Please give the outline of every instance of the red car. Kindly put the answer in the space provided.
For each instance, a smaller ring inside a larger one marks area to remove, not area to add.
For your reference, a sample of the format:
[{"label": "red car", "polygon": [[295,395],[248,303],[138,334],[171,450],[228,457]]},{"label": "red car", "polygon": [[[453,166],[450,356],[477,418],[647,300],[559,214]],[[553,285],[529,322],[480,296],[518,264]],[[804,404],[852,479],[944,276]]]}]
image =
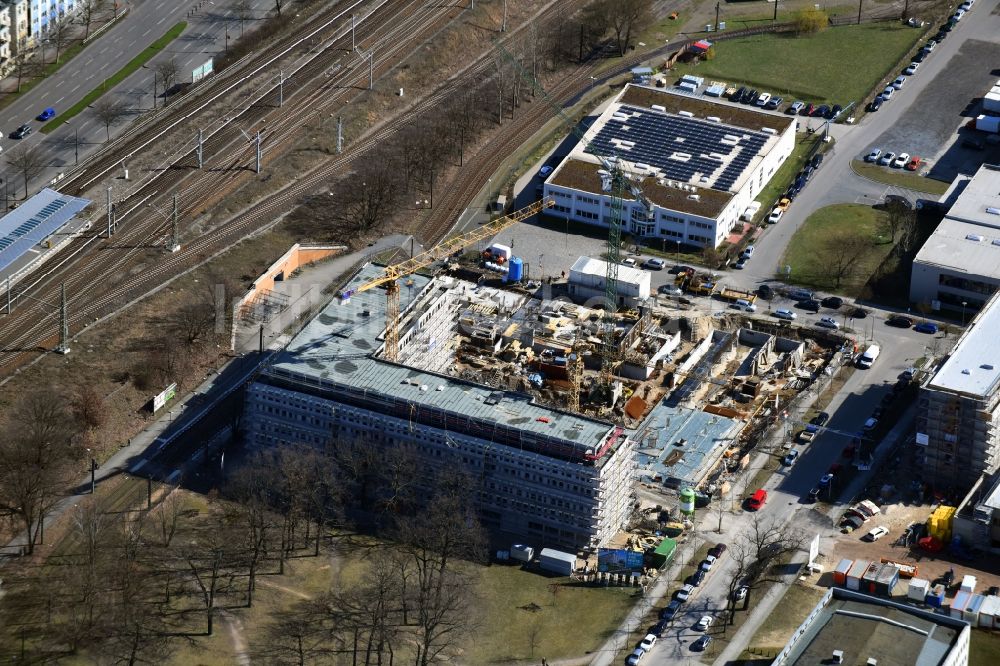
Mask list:
[{"label": "red car", "polygon": [[833,463],[829,469],[829,474],[836,476],[840,473],[843,467],[840,463]]},{"label": "red car", "polygon": [[923,164],[922,159],[918,156],[913,156],[910,160],[905,166],[905,169],[911,171],[916,171]]}]

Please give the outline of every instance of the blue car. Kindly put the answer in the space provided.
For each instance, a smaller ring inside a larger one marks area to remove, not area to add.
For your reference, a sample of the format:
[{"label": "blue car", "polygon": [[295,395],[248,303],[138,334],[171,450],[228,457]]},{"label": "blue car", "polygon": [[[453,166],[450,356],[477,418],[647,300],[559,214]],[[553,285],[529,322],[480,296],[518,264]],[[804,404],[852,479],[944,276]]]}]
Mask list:
[{"label": "blue car", "polygon": [[918,332],[930,334],[936,334],[939,330],[937,325],[933,323],[929,322],[921,322],[914,326],[914,330]]},{"label": "blue car", "polygon": [[56,115],[54,108],[50,107],[44,109],[42,113],[38,115],[36,119],[41,122],[48,121]]}]

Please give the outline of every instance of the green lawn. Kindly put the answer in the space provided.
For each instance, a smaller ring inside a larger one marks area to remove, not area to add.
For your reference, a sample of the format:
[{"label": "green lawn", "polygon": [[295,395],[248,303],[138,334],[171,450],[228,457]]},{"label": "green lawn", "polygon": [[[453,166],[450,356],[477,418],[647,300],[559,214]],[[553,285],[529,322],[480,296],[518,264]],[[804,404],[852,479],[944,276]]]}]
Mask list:
[{"label": "green lawn", "polygon": [[776,173],[768,182],[755,199],[761,202],[762,206],[755,217],[755,221],[760,221],[768,216],[772,207],[794,179],[795,175],[800,171],[807,157],[817,142],[821,140],[816,134],[810,135],[804,133],[797,136],[795,146],[791,155],[785,161]]},{"label": "green lawn", "polygon": [[[773,657],[787,642],[796,628],[800,625],[810,611],[824,594],[823,590],[799,584],[791,584],[778,605],[782,611],[769,614],[750,641],[741,658]],[[767,592],[764,588],[755,593],[758,600]]]},{"label": "green lawn", "polygon": [[971,633],[969,652],[969,662],[970,666],[989,666],[1000,663],[1000,634],[989,631],[977,629],[973,629]]},{"label": "green lawn", "polygon": [[922,32],[896,23],[880,23],[839,27],[804,36],[766,34],[720,42],[715,45],[715,56],[713,60],[677,66],[676,76],[691,73],[712,80],[722,80],[732,84],[748,85],[789,98],[799,98],[813,102],[827,102],[845,105],[851,101],[861,103],[869,92],[922,36]]},{"label": "green lawn", "polygon": [[[493,566],[483,569],[479,589],[479,606],[483,614],[483,627],[467,645],[467,650],[458,661],[471,664],[506,663],[524,660],[537,665],[543,656],[548,660],[582,655],[596,648],[609,637],[628,610],[637,600],[634,588],[580,586],[567,578],[552,578],[510,566]],[[537,630],[536,644],[533,658],[529,636]],[[555,584],[556,594],[550,589]]]},{"label": "green lawn", "polygon": [[951,183],[927,178],[905,170],[875,165],[859,160],[853,160],[852,165],[853,170],[863,177],[882,183],[906,189],[937,195],[945,194]]},{"label": "green lawn", "polygon": [[68,109],[62,112],[55,118],[44,125],[40,131],[44,133],[50,133],[92,104],[108,90],[115,86],[138,69],[161,51],[182,33],[187,25],[183,20],[174,26],[120,69],[105,80],[101,86],[90,91],[85,97]]},{"label": "green lawn", "polygon": [[851,274],[842,281],[838,291],[854,297],[893,246],[887,239],[879,236],[880,217],[882,213],[868,206],[856,204],[839,204],[816,210],[794,234],[781,261],[782,268],[787,265],[792,267],[788,282],[823,289],[837,289],[829,271],[829,255],[831,243],[842,235],[861,237],[872,240],[867,250]]}]

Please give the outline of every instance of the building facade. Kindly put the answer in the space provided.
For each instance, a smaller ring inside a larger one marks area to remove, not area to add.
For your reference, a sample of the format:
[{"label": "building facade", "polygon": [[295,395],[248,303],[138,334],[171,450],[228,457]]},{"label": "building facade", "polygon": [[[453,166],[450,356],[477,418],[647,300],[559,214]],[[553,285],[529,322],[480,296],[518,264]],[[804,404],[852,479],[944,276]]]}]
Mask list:
[{"label": "building facade", "polygon": [[613,213],[609,177],[598,156],[619,160],[633,185],[637,184],[653,207],[652,218],[633,194],[625,193],[622,215],[622,232],[648,241],[657,239],[666,251],[680,246],[717,247],[736,228],[741,214],[760,193],[794,149],[796,123],[793,117],[757,110],[706,97],[693,97],[655,88],[628,85],[585,133],[584,138],[546,179],[542,193],[556,202],[545,214],[597,226],[608,227]]},{"label": "building facade", "polygon": [[1000,350],[995,341],[1000,325],[1000,302],[995,295],[972,321],[936,374],[920,389],[916,430],[916,445],[925,447],[924,479],[936,487],[964,494],[980,475],[996,472],[999,463],[1000,429]]},{"label": "building facade", "polygon": [[[594,303],[603,302],[606,292],[608,262],[581,255],[571,267],[567,287],[569,295],[577,301]],[[651,276],[649,272],[636,267],[620,266],[618,270],[617,283],[618,306],[635,307],[646,302],[651,294]]]},{"label": "building facade", "polygon": [[953,201],[945,217],[922,247],[912,265],[911,274],[910,301],[958,313],[972,313],[980,309],[1000,287],[1000,166],[984,164],[971,179],[964,177],[957,179],[946,201]]},{"label": "building facade", "polygon": [[[497,389],[379,358],[380,341],[385,325],[385,296],[379,289],[352,296],[349,302],[332,302],[300,332],[246,391],[244,427],[249,446],[268,447],[300,443],[325,446],[348,440],[369,442],[376,447],[404,447],[432,467],[464,471],[479,481],[477,505],[485,525],[495,531],[520,535],[530,543],[591,550],[604,544],[625,525],[633,507],[632,479],[636,446],[622,427],[537,403],[527,394]],[[435,320],[435,314],[447,309],[448,291],[435,279],[412,275],[401,293],[401,322],[420,328]],[[427,340],[412,328],[399,334],[401,360]],[[368,266],[352,279],[349,289],[383,273],[378,267]]]}]

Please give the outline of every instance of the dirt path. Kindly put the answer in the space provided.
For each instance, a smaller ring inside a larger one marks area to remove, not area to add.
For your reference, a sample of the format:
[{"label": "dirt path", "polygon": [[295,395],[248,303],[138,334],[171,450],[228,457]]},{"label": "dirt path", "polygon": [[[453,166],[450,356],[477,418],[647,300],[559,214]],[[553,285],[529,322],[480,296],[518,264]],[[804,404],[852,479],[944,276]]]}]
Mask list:
[{"label": "dirt path", "polygon": [[251,662],[245,637],[243,623],[239,618],[226,611],[220,611],[219,616],[226,625],[229,632],[237,664],[241,666],[249,666]]}]

